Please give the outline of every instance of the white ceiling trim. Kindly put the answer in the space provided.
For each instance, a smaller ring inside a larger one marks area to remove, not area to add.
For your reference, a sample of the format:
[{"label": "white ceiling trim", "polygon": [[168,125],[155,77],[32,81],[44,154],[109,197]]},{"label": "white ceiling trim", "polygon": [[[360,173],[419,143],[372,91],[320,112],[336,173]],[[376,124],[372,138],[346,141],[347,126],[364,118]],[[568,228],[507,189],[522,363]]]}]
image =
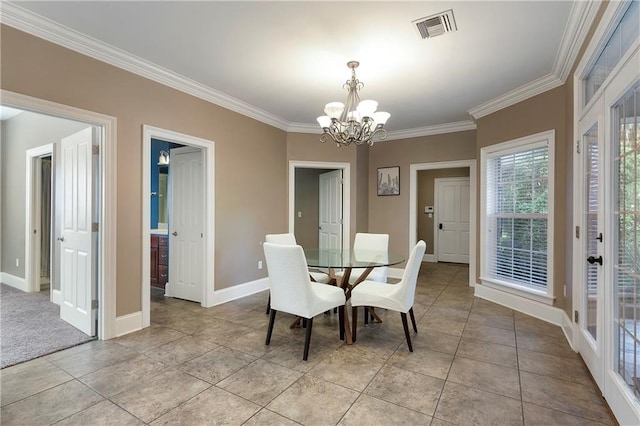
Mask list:
[{"label": "white ceiling trim", "polygon": [[468,111],[472,116],[476,120],[490,114],[523,101],[564,84],[559,78],[551,74],[549,74],[536,80],[513,90],[499,97],[495,98]]},{"label": "white ceiling trim", "polygon": [[287,130],[288,124],[286,120],[204,85],[117,48],[78,32],[34,13],[9,2],[3,2],[0,14],[0,22],[35,36],[101,61],[149,79],[254,119],[283,130]]},{"label": "white ceiling trim", "polygon": [[564,84],[576,59],[580,49],[586,38],[588,31],[592,24],[599,9],[601,0],[592,1],[577,1],[573,3],[568,21],[555,59],[553,68],[551,73],[473,108],[468,111],[473,118],[477,119],[518,103],[549,90]]},{"label": "white ceiling trim", "polygon": [[457,122],[443,124],[411,129],[395,131],[389,131],[387,140],[394,140],[427,136],[450,133],[472,130],[476,130],[477,126],[472,120],[466,120]]}]

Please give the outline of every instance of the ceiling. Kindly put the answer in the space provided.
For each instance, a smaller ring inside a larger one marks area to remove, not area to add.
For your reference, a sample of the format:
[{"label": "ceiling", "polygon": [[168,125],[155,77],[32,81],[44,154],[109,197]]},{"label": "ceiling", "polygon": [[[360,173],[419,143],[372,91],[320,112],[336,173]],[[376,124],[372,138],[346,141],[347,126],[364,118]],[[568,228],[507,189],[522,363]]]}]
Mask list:
[{"label": "ceiling", "polygon": [[[439,130],[473,128],[473,119],[564,82],[562,69],[578,27],[576,17],[583,2],[554,1],[342,2],[321,1],[275,2],[268,1],[140,2],[84,2],[28,1],[3,4],[3,22],[83,52],[191,93],[288,131],[320,132],[315,120],[327,102],[347,99],[342,84],[351,76],[346,61],[359,60],[357,76],[364,84],[360,98],[378,100],[380,109],[392,113],[387,125],[391,133],[413,135],[435,133]],[[426,40],[422,39],[411,21],[453,9],[457,31]]]}]

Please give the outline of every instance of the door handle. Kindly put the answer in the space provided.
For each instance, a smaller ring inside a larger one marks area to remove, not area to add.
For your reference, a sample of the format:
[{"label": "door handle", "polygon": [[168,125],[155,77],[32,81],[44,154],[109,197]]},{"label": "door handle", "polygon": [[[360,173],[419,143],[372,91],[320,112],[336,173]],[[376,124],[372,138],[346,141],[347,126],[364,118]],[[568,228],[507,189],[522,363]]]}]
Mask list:
[{"label": "door handle", "polygon": [[58,237],[57,240],[63,242],[64,241],[64,237],[62,236],[63,237]]},{"label": "door handle", "polygon": [[590,264],[599,263],[602,267],[603,263],[603,260],[602,256],[600,256],[596,258],[593,256],[589,256],[587,259],[587,260]]},{"label": "door handle", "polygon": [[441,222],[439,225],[439,229],[442,230],[443,230],[443,225]]},{"label": "door handle", "polygon": [[175,231],[171,234],[174,236],[177,236],[178,235],[177,231]]},{"label": "door handle", "polygon": [[603,241],[603,234],[601,233],[600,232],[597,238],[596,236],[596,240],[597,240],[602,243]]}]

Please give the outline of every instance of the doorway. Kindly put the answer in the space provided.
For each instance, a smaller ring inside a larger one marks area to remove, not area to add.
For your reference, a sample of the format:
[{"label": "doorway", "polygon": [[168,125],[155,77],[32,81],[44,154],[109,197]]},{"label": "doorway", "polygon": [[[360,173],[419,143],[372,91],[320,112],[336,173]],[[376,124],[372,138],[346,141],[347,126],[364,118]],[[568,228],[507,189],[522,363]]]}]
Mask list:
[{"label": "doorway", "polygon": [[[1,90],[3,105],[41,115],[50,119],[59,118],[69,120],[93,127],[98,138],[94,156],[91,150],[92,164],[97,165],[97,176],[100,183],[100,192],[94,194],[98,205],[92,212],[91,223],[92,234],[102,236],[97,243],[97,249],[91,258],[95,266],[95,279],[97,294],[97,306],[92,300],[89,309],[97,315],[92,322],[99,339],[108,339],[115,336],[115,281],[116,268],[115,261],[115,201],[116,197],[115,170],[115,118],[7,91]],[[39,270],[35,270],[33,259],[32,238],[24,238],[24,260],[25,272],[24,287],[29,290],[36,287],[35,281],[39,281]],[[32,223],[33,198],[25,196],[24,229],[24,237],[33,235]],[[26,167],[31,169],[30,179],[33,179],[34,157],[27,157]],[[54,285],[56,280],[58,260],[54,260],[52,269]],[[53,158],[53,169],[56,170],[56,157],[54,153]],[[25,188],[25,195],[32,187],[31,182]],[[26,279],[27,273],[38,279]],[[25,157],[22,153],[22,165]],[[4,270],[1,275],[7,276]],[[90,287],[90,282],[84,284]]]},{"label": "doorway", "polygon": [[[428,184],[426,189],[431,189],[431,193],[435,194],[435,178],[442,173],[453,173],[447,176],[467,176],[469,180],[468,201],[468,251],[469,273],[469,285],[474,287],[476,279],[476,196],[477,192],[476,179],[476,160],[462,160],[456,161],[415,164],[410,165],[409,226],[409,249],[413,248],[419,239],[424,239],[426,234],[431,233],[433,241],[431,249],[426,244],[430,254],[425,255],[425,261],[436,262],[437,256],[435,251],[438,223],[434,221],[436,214],[435,201],[431,201],[424,197],[423,191],[419,190],[420,184],[420,173],[424,173],[427,177],[426,171],[433,172],[430,180],[434,184]],[[434,194],[430,200],[436,200]],[[444,174],[440,178],[448,175]]]},{"label": "doorway", "polygon": [[[350,248],[350,163],[344,163],[295,161],[289,161],[289,232],[295,234],[298,244],[309,247],[319,247],[323,242],[332,248]],[[309,185],[314,189],[309,191]]]},{"label": "doorway", "polygon": [[[143,129],[143,180],[142,239],[142,282],[142,327],[148,327],[151,322],[150,313],[151,291],[151,267],[152,255],[151,248],[152,226],[151,219],[152,215],[151,202],[153,195],[151,184],[151,164],[174,165],[183,162],[180,158],[185,160],[183,172],[170,173],[167,182],[167,225],[166,232],[168,240],[168,273],[169,283],[167,296],[199,301],[202,307],[213,307],[215,286],[214,279],[214,227],[215,221],[214,212],[215,189],[214,174],[214,142],[180,133],[145,125]],[[196,216],[201,223],[193,228],[193,223],[175,216],[178,207],[171,207],[174,181],[176,176],[185,177],[177,184],[184,189],[179,192],[183,196],[191,194],[191,199],[196,199],[202,204],[189,211],[198,215],[190,214],[186,216],[190,220]],[[173,144],[169,151],[159,156],[152,156],[152,139],[163,141]],[[198,246],[199,255],[191,257],[185,249],[190,246]],[[191,283],[195,281],[201,283],[196,291]],[[212,259],[206,262],[197,259]],[[171,273],[179,274],[174,278]],[[175,227],[181,222],[181,228]]]},{"label": "doorway", "polygon": [[435,207],[434,234],[438,237],[434,239],[434,252],[437,261],[469,264],[469,222],[471,213],[469,207],[469,177],[451,177],[449,178],[436,178],[434,183],[435,189]]}]

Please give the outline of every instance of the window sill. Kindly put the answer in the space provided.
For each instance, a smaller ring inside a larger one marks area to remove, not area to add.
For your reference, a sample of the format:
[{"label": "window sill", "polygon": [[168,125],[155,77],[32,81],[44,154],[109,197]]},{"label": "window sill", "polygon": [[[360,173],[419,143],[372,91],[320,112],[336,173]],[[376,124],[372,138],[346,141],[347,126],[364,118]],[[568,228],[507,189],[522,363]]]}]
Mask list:
[{"label": "window sill", "polygon": [[481,284],[496,290],[502,291],[548,305],[554,305],[555,297],[550,296],[545,292],[531,288],[507,282],[491,278],[480,277]]}]

